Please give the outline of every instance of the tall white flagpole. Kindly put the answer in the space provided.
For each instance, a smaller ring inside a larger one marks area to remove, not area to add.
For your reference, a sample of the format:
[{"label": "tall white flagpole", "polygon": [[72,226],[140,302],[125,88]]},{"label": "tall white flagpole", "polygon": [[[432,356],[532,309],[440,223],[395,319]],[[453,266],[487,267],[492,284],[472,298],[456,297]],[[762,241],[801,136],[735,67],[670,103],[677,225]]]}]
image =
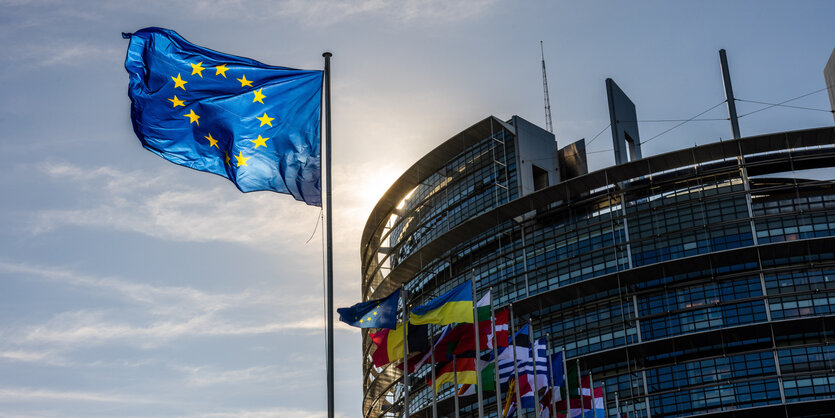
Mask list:
[{"label": "tall white flagpole", "polygon": [[562,353],[563,367],[564,372],[563,374],[564,378],[563,381],[565,389],[566,397],[565,401],[568,415],[571,416],[572,414],[572,409],[570,401],[570,394],[568,382],[568,376],[567,361],[566,357],[567,357],[566,353],[564,346],[560,348]]},{"label": "tall white flagpole", "polygon": [[409,294],[408,290],[403,286],[401,293],[402,300],[403,334],[403,383],[404,387],[403,398],[403,418],[409,418],[409,391],[410,387],[408,365],[408,334],[409,314],[407,302]]},{"label": "tall white flagpole", "polygon": [[454,400],[455,418],[459,418],[459,401],[458,392],[457,369],[457,356],[453,354],[453,362],[454,392],[453,390],[454,396]]},{"label": "tall white flagpole", "polygon": [[554,389],[557,381],[554,373],[552,361],[551,357],[552,353],[550,347],[550,333],[546,333],[546,347],[547,361],[549,373],[551,377],[549,390],[551,391],[550,408],[550,414],[549,414],[552,418],[556,418],[555,404],[556,400],[556,395]]},{"label": "tall white flagpole", "polygon": [[533,389],[535,400],[534,408],[535,410],[535,414],[538,418],[540,415],[540,408],[538,390],[537,383],[537,372],[536,355],[537,347],[536,340],[532,338],[534,334],[534,328],[532,324],[532,320],[529,316],[528,322],[529,326],[529,330],[531,338],[530,340],[532,357],[533,375],[533,382],[534,380],[532,391]]},{"label": "tall white flagpole", "polygon": [[508,347],[509,349],[512,347],[514,370],[514,376],[516,383],[516,389],[515,393],[517,404],[516,414],[518,418],[522,417],[521,410],[522,412],[521,398],[517,360],[517,341],[515,333],[515,318],[512,304],[509,305],[510,315],[510,319],[509,323],[510,327],[510,332],[513,339],[513,345]]},{"label": "tall white flagpole", "polygon": [[475,273],[473,268],[472,273],[472,289],[474,330],[475,336],[475,365],[477,381],[476,387],[478,403],[478,418],[484,418],[482,383],[481,385],[480,355],[481,353],[480,346],[479,322],[477,302],[476,295],[476,286]]},{"label": "tall white flagpole", "polygon": [[331,148],[330,71],[330,61],[332,54],[326,51],[323,55],[325,60],[324,77],[324,85],[325,147],[324,146],[325,156],[324,160],[326,196],[325,200],[326,258],[326,312],[327,323],[326,340],[327,344],[326,355],[327,406],[329,418],[335,418],[334,403],[334,346],[333,269],[332,194],[331,157]]},{"label": "tall white flagpole", "polygon": [[436,383],[435,363],[434,352],[435,347],[434,336],[431,332],[430,335],[430,365],[432,384],[432,417],[437,418],[437,388],[435,387]]},{"label": "tall white flagpole", "polygon": [[501,394],[498,360],[498,346],[496,330],[496,320],[493,302],[492,287],[489,290],[490,299],[491,319],[493,351],[494,375],[495,387],[497,406],[497,417],[501,414],[502,409]]}]

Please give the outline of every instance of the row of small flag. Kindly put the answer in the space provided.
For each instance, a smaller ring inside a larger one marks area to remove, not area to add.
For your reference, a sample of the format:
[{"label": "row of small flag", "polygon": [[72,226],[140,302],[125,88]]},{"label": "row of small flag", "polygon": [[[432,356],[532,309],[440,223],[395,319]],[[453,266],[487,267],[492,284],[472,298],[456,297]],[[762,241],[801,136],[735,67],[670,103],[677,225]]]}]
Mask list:
[{"label": "row of small flag", "polygon": [[[605,417],[603,387],[593,388],[591,376],[581,376],[578,362],[567,368],[562,350],[549,355],[546,340],[542,337],[531,344],[529,324],[524,325],[514,336],[510,336],[510,312],[506,308],[493,313],[490,291],[475,304],[472,283],[466,282],[433,300],[410,311],[407,330],[408,372],[412,373],[428,363],[435,369],[426,379],[426,384],[438,390],[446,383],[458,382],[455,396],[475,395],[478,387],[483,391],[495,392],[498,379],[500,394],[506,394],[502,416],[512,416],[517,409],[537,409],[542,417]],[[403,359],[403,324],[397,321],[401,289],[386,297],[338,309],[340,320],[350,325],[365,328],[382,328],[369,336],[377,347],[370,357],[376,368]],[[436,339],[430,338],[426,324],[445,325]],[[490,348],[490,353],[480,356],[475,354]],[[480,368],[481,383],[477,379],[476,367]],[[478,346],[475,341],[477,323]],[[403,362],[396,366],[402,370]]]}]

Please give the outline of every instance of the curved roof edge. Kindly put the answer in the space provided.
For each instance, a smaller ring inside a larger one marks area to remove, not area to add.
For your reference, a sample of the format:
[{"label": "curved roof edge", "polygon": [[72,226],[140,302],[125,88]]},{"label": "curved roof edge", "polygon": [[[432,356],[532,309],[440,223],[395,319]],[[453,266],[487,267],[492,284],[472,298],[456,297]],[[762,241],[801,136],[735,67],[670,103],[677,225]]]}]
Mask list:
[{"label": "curved roof edge", "polygon": [[471,146],[487,137],[491,131],[491,122],[495,122],[498,126],[512,132],[516,132],[512,126],[494,116],[489,116],[457,134],[442,143],[416,162],[399,177],[382,196],[370,214],[364,227],[360,245],[361,259],[365,260],[364,249],[373,235],[388,218],[388,214],[392,212],[400,202],[403,196],[446,164],[450,158],[461,153]]},{"label": "curved roof edge", "polygon": [[[595,189],[639,177],[685,166],[727,158],[800,147],[835,144],[835,126],[802,130],[781,132],[712,143],[665,153],[606,168],[564,181],[519,198],[469,219],[414,252],[399,264],[374,290],[370,298],[376,298],[390,292],[410,279],[413,274],[421,269],[421,260],[431,260],[441,255],[445,251],[475,235],[508,220],[560,200],[569,201],[574,197]],[[361,254],[365,249],[366,241],[362,241]]]}]

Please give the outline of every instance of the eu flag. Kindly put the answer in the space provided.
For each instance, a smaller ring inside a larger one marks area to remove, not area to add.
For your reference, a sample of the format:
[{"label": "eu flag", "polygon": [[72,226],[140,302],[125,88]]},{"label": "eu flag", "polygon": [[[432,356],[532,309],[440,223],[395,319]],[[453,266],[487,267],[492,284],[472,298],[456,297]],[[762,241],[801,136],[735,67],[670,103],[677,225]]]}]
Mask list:
[{"label": "eu flag", "polygon": [[173,31],[160,28],[147,28],[124,36],[130,39],[125,65],[130,77],[129,95],[132,103],[131,112],[134,130],[145,148],[174,163],[223,176],[231,180],[243,192],[269,190],[288,194],[310,205],[321,206],[320,171],[320,147],[322,71],[301,70],[266,65],[251,59],[221,53],[191,44]]},{"label": "eu flag", "polygon": [[336,310],[340,315],[340,321],[347,323],[349,325],[361,328],[381,328],[396,329],[397,321],[397,308],[400,297],[400,288],[384,298],[359,303],[347,308],[340,308]]}]

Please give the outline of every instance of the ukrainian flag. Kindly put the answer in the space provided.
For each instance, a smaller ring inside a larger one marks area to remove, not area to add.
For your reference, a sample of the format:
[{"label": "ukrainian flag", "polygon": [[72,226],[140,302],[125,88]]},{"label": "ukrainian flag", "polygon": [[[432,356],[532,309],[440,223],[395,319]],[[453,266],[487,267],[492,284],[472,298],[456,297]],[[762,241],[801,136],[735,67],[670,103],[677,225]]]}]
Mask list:
[{"label": "ukrainian flag", "polygon": [[473,290],[471,281],[468,281],[424,305],[412,308],[409,322],[414,325],[429,324],[434,324],[445,325],[453,323],[473,323]]}]

